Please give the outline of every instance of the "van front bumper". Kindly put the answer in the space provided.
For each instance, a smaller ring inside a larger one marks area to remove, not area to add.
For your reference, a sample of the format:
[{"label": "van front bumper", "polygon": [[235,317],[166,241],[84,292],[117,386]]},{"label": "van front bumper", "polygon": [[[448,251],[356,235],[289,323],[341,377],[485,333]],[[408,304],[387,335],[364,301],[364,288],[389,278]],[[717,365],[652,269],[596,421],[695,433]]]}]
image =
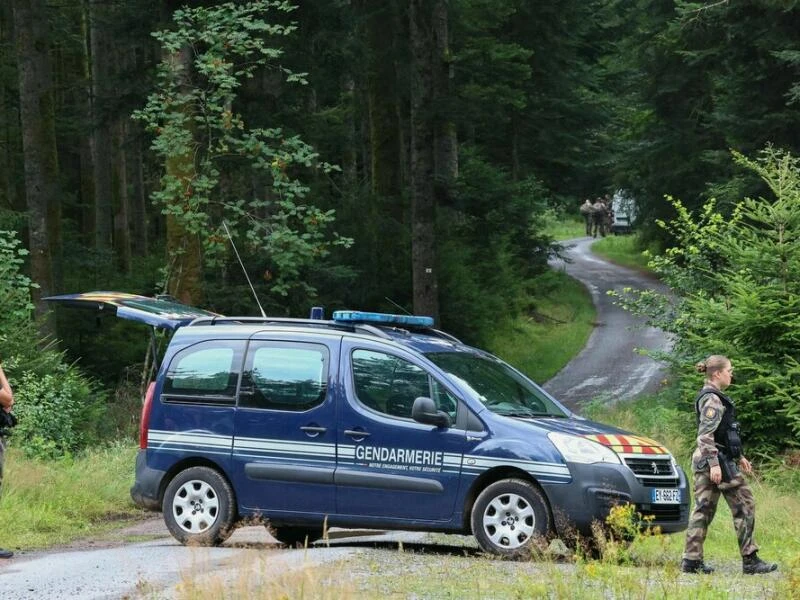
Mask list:
[{"label": "van front bumper", "polygon": [[161,511],[161,507],[160,488],[165,472],[148,467],[146,461],[146,450],[139,449],[136,459],[135,478],[134,484],[130,490],[130,494],[133,501],[137,506],[150,510],[157,511]]},{"label": "van front bumper", "polygon": [[[583,536],[590,536],[592,521],[603,523],[613,507],[626,504],[634,504],[637,513],[643,517],[642,526],[658,527],[662,533],[680,532],[687,528],[689,515],[690,495],[685,474],[678,466],[675,480],[661,485],[644,485],[625,464],[587,464],[567,463],[573,479],[570,484],[542,484],[551,506],[557,531],[560,536],[568,536],[577,532]],[[654,503],[653,490],[658,488],[679,489],[680,499],[678,503]]]}]

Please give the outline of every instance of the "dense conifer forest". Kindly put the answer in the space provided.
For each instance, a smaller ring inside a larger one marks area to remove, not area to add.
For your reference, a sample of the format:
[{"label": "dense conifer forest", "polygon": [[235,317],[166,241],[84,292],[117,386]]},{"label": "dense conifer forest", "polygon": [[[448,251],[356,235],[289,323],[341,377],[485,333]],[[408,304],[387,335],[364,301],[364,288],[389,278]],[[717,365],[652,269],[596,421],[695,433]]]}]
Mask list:
[{"label": "dense conifer forest", "polygon": [[39,333],[57,332],[68,348],[81,343],[100,373],[105,360],[128,364],[141,360],[142,348],[123,333],[117,346],[91,349],[94,321],[46,316],[42,296],[107,288],[146,295],[161,293],[226,314],[255,314],[256,308],[223,226],[227,223],[266,311],[276,315],[306,316],[311,305],[430,314],[445,328],[479,345],[500,319],[513,319],[536,304],[536,283],[557,247],[544,228],[549,220],[574,217],[582,200],[623,189],[638,200],[642,241],[667,247],[676,237],[655,223],[677,216],[668,193],[692,211],[712,197],[724,216],[740,198],[765,193],[764,181],[733,159],[732,150],[751,157],[769,145],[792,152],[800,151],[800,3],[792,1],[568,0],[547,3],[518,0],[325,0],[237,2],[150,0],[10,0],[0,5],[0,215],[8,299],[30,283]]}]

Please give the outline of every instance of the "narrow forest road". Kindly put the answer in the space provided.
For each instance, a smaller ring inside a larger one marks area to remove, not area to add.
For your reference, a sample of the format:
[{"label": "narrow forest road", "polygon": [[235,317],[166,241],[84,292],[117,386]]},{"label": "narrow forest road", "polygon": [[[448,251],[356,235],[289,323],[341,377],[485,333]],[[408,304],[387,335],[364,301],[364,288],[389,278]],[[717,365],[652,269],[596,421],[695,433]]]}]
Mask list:
[{"label": "narrow forest road", "polygon": [[[342,559],[363,552],[365,561],[397,547],[398,543],[424,545],[434,554],[441,544],[431,544],[426,533],[340,530],[332,532],[329,544],[317,543],[312,549],[287,549],[278,545],[262,526],[239,529],[223,546],[214,548],[194,548],[181,546],[170,536],[159,516],[117,534],[114,541],[85,541],[70,548],[43,552],[20,552],[12,560],[0,561],[0,600],[74,599],[81,600],[152,598],[167,599],[178,597],[179,582],[207,577],[233,585],[247,573],[276,574]],[[608,263],[590,254],[591,237],[567,242],[572,263],[557,261],[553,266],[582,281],[590,290],[597,309],[597,325],[582,352],[544,386],[572,409],[580,409],[580,403],[594,398],[627,399],[657,388],[662,375],[658,363],[635,353],[635,348],[667,349],[670,344],[662,332],[651,328],[635,328],[640,322],[613,304],[605,291],[629,286],[643,288],[660,287],[657,283],[630,270]],[[461,538],[462,542],[474,547],[473,538]]]},{"label": "narrow forest road", "polygon": [[553,268],[562,269],[570,276],[582,282],[590,292],[597,311],[596,325],[584,349],[558,373],[544,385],[545,389],[572,410],[579,412],[581,404],[594,399],[613,401],[631,399],[642,393],[655,391],[659,388],[664,372],[662,366],[652,359],[637,353],[635,349],[666,350],[670,349],[670,341],[664,332],[644,325],[642,320],[616,306],[607,294],[609,290],[619,291],[626,287],[667,291],[666,285],[630,269],[612,264],[592,254],[590,248],[594,238],[586,237],[564,242],[570,262],[559,260],[550,261]]}]

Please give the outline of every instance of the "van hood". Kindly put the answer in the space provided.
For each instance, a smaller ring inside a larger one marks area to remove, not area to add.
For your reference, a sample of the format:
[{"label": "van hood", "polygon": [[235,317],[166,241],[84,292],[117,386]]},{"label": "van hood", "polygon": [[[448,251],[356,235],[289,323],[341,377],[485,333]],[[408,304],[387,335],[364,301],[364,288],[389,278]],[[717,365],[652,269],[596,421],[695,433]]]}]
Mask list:
[{"label": "van hood", "polygon": [[170,296],[162,296],[154,298],[120,292],[102,291],[90,292],[47,297],[43,300],[68,306],[95,310],[112,314],[120,318],[134,321],[160,328],[174,330],[189,323],[199,317],[209,317],[220,316],[215,313],[180,303]]},{"label": "van hood", "polygon": [[514,419],[519,421],[523,421],[547,431],[556,431],[583,437],[608,447],[616,453],[633,454],[669,454],[668,450],[658,442],[650,438],[634,434],[612,426],[580,418],[538,418],[536,419]]}]

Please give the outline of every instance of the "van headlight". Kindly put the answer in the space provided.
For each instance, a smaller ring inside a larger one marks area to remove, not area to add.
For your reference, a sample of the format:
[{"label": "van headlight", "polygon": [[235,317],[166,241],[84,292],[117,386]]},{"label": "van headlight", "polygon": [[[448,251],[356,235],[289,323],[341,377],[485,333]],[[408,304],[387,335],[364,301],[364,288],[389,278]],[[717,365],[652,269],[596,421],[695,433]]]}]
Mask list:
[{"label": "van headlight", "polygon": [[582,437],[558,432],[551,432],[547,434],[549,439],[563,456],[567,462],[581,463],[585,464],[606,463],[621,464],[620,459],[616,453],[601,444]]}]

